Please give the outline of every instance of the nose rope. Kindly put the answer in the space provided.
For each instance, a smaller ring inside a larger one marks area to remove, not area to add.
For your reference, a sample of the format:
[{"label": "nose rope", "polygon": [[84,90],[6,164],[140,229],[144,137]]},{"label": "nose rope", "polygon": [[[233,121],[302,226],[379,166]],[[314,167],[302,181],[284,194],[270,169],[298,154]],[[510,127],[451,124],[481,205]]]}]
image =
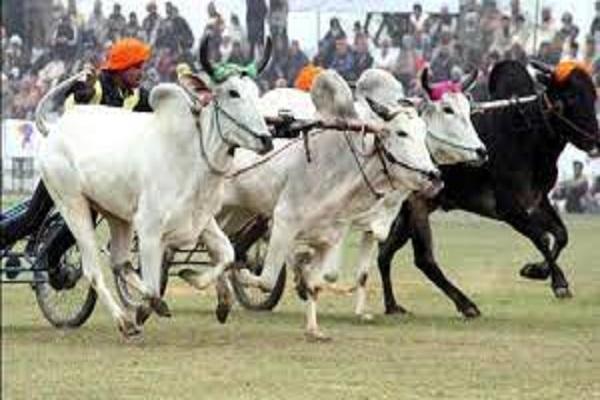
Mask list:
[{"label": "nose rope", "polygon": [[[375,148],[372,154],[364,154],[363,157],[369,157],[376,154],[382,165],[384,174],[385,174],[393,191],[396,189],[393,184],[393,179],[385,160],[393,165],[397,165],[409,171],[417,173],[430,180],[436,178],[434,173],[411,165],[395,158],[385,147],[379,138],[376,135],[374,144]],[[376,199],[381,199],[384,195],[377,191],[376,191],[373,185],[368,178],[362,164],[358,158],[358,152],[354,147],[349,137],[348,131],[344,130],[344,137],[349,148],[354,158],[365,183]]]},{"label": "nose rope", "polygon": [[[237,127],[248,133],[254,137],[260,140],[261,138],[268,137],[267,135],[261,135],[246,125],[240,122],[236,119],[222,107],[215,98],[213,101],[213,114],[217,132],[221,140],[232,149],[233,149],[239,146],[224,135],[219,116],[219,114],[223,114],[228,119]],[[207,152],[203,138],[203,130],[202,130],[199,117],[201,110],[192,107],[192,112],[196,118],[196,127],[200,133],[199,137],[199,141],[201,153],[212,173],[219,176],[225,176],[230,169],[228,168],[223,169],[218,167],[212,162],[211,162]]]},{"label": "nose rope", "polygon": [[461,145],[448,140],[436,135],[433,132],[428,130],[427,133],[431,138],[438,142],[446,145],[450,147],[455,149],[462,150],[470,152],[475,153],[477,154],[478,148],[475,148]]},{"label": "nose rope", "polygon": [[363,180],[373,195],[377,200],[381,199],[384,195],[377,191],[376,190],[368,178],[362,164],[361,164],[356,150],[352,144],[347,130],[344,130],[344,137],[362,176]]}]

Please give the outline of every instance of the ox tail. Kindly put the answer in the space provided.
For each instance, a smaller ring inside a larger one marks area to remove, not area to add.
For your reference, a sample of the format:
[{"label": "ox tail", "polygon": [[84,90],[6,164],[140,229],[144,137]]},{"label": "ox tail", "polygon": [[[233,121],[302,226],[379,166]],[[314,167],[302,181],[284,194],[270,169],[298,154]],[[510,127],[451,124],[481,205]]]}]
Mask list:
[{"label": "ox tail", "polygon": [[78,80],[82,78],[90,72],[86,71],[82,71],[65,80],[49,90],[42,98],[36,107],[35,116],[35,123],[38,130],[44,137],[48,137],[49,130],[46,115],[51,111],[54,100],[58,95],[62,95]]}]

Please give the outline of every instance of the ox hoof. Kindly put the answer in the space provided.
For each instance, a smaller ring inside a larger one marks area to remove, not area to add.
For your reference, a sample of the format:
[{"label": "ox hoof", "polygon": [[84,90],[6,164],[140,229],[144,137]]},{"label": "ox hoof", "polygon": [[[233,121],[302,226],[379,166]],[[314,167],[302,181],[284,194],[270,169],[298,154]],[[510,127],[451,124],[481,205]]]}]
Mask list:
[{"label": "ox hoof", "polygon": [[150,299],[150,308],[156,312],[158,316],[170,318],[172,315],[168,306],[166,302],[160,298],[159,297],[155,297],[155,298]]},{"label": "ox hoof", "polygon": [[403,307],[399,305],[395,304],[386,307],[385,312],[386,315],[409,315],[410,313]]},{"label": "ox hoof", "polygon": [[339,277],[337,272],[329,272],[323,275],[323,279],[328,283],[336,283]]},{"label": "ox hoof", "polygon": [[219,323],[224,324],[227,320],[229,314],[232,308],[230,304],[221,304],[221,303],[217,305],[215,312],[217,319]]},{"label": "ox hoof", "polygon": [[466,307],[459,310],[464,317],[468,319],[472,319],[477,318],[481,316],[481,311],[474,305],[470,305]]},{"label": "ox hoof", "polygon": [[305,281],[302,276],[299,274],[295,276],[295,286],[296,292],[300,299],[304,301],[308,301],[309,293],[309,289]]},{"label": "ox hoof", "polygon": [[374,318],[374,317],[372,314],[368,313],[361,313],[363,314],[358,314],[358,318],[360,322],[368,323],[373,322]]},{"label": "ox hoof", "polygon": [[232,308],[233,300],[234,296],[233,291],[228,280],[225,276],[221,276],[218,280],[216,286],[218,303],[215,312],[217,319],[221,324],[225,323]]},{"label": "ox hoof", "polygon": [[306,340],[310,342],[329,342],[333,340],[332,337],[331,337],[319,330],[309,330],[305,332],[305,334]]},{"label": "ox hoof", "polygon": [[557,287],[552,289],[556,298],[561,299],[569,299],[573,297],[572,293],[571,292],[568,287]]},{"label": "ox hoof", "polygon": [[520,276],[532,280],[546,280],[549,278],[551,271],[549,267],[544,263],[529,263],[524,266],[520,271]]},{"label": "ox hoof", "polygon": [[142,335],[142,330],[133,322],[128,319],[124,318],[119,321],[118,327],[120,332],[124,338],[129,340],[131,339],[140,338]]},{"label": "ox hoof", "polygon": [[150,307],[143,305],[141,305],[136,308],[135,315],[135,320],[137,325],[139,326],[143,326],[148,319],[152,313],[152,309]]}]

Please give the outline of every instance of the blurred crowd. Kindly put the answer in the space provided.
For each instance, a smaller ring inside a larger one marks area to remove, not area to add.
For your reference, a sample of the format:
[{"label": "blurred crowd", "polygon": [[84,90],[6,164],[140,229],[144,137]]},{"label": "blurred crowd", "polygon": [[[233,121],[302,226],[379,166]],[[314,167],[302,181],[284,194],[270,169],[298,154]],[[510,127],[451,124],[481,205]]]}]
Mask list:
[{"label": "blurred crowd", "polygon": [[[572,178],[559,182],[551,195],[551,199],[555,207],[562,211],[579,214],[584,213],[596,213],[600,214],[600,174],[595,176],[585,173],[584,167],[584,163],[580,161],[573,161],[573,174]],[[599,162],[595,160],[594,163],[600,164]]]},{"label": "blurred crowd", "polygon": [[[526,61],[530,56],[554,65],[563,59],[576,59],[586,64],[600,88],[600,1],[596,1],[596,14],[590,27],[575,26],[572,14],[566,12],[557,17],[551,8],[542,8],[538,27],[519,10],[518,1],[510,1],[510,11],[504,13],[493,0],[463,0],[458,14],[451,14],[446,6],[426,12],[420,3],[415,2],[399,37],[390,34],[396,27],[378,30],[376,35],[360,21],[354,22],[351,31],[345,31],[338,18],[329,20],[329,28],[319,42],[316,54],[306,55],[302,43],[287,36],[288,0],[247,0],[247,10],[244,21],[236,13],[224,17],[212,1],[207,4],[208,18],[202,32],[210,35],[209,54],[213,62],[248,63],[262,55],[265,36],[270,35],[274,44],[271,64],[258,83],[262,90],[278,87],[293,86],[299,72],[308,64],[336,70],[349,81],[355,81],[365,69],[375,67],[389,70],[401,81],[408,96],[419,92],[418,73],[425,65],[430,65],[433,81],[458,80],[467,72],[476,67],[483,72],[473,94],[476,99],[485,100],[488,75],[492,64],[504,58]],[[154,1],[147,2],[143,16],[124,9],[117,2],[107,13],[101,0],[96,0],[92,15],[83,15],[78,11],[75,0],[68,0],[65,7],[60,2],[55,5],[52,32],[45,48],[25,48],[23,39],[1,27],[2,51],[2,117],[31,119],[38,100],[50,86],[87,65],[100,66],[107,47],[118,38],[136,37],[149,43],[153,50],[152,59],[147,64],[145,83],[149,88],[162,81],[176,80],[177,65],[184,63],[197,70],[199,66],[198,41],[185,16],[181,15],[175,3],[167,2],[160,9]]]},{"label": "blurred crowd", "polygon": [[[518,1],[511,1],[511,12],[502,12],[494,0],[464,0],[458,14],[451,14],[446,6],[426,13],[420,3],[415,3],[408,18],[408,23],[399,39],[386,34],[385,28],[374,35],[368,33],[361,21],[356,21],[350,32],[346,32],[337,18],[331,18],[328,31],[319,41],[318,52],[310,57],[303,51],[302,44],[287,35],[288,0],[247,0],[247,11],[244,22],[235,14],[224,17],[212,1],[207,4],[208,19],[203,32],[210,35],[210,57],[215,61],[246,63],[260,56],[266,34],[270,35],[274,42],[273,61],[259,83],[263,90],[275,87],[292,86],[300,70],[309,63],[336,70],[349,81],[355,81],[366,68],[375,67],[387,69],[401,81],[408,96],[418,90],[417,78],[419,70],[426,64],[430,66],[434,81],[457,80],[468,70],[477,67],[484,72],[474,94],[476,98],[484,99],[488,72],[492,63],[507,58],[525,61],[532,56],[551,64],[567,59],[577,59],[586,64],[600,85],[600,1],[595,2],[597,13],[590,27],[579,27],[574,24],[572,15],[566,12],[558,18],[549,7],[542,9],[538,30],[534,34],[534,24],[519,11]],[[3,58],[2,79],[3,117],[30,118],[37,101],[48,86],[88,64],[99,65],[107,47],[115,40],[122,37],[137,37],[151,44],[154,53],[146,72],[146,85],[153,86],[156,82],[174,80],[178,63],[186,63],[194,69],[198,67],[198,41],[185,18],[174,3],[166,2],[164,8],[159,10],[154,0],[147,3],[144,15],[139,16],[133,11],[127,12],[116,2],[107,15],[101,0],[96,0],[92,15],[80,15],[75,0],[68,0],[66,8],[60,2],[55,5],[52,32],[45,48],[24,49],[22,38],[1,28]]]}]

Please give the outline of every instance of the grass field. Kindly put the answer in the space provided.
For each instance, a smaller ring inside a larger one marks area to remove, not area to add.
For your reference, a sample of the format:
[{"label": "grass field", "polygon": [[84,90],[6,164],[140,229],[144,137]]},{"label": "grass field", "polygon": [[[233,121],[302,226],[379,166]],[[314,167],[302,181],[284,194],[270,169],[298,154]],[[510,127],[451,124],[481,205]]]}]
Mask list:
[{"label": "grass field", "polygon": [[[567,218],[572,240],[561,260],[576,296],[567,302],[554,299],[547,283],[527,282],[517,276],[522,263],[539,258],[530,245],[506,226],[462,214],[436,215],[434,227],[438,257],[450,277],[479,305],[484,317],[469,322],[460,318],[452,305],[412,265],[412,253],[408,248],[396,257],[394,275],[399,301],[414,314],[408,317],[384,317],[378,275],[374,267],[370,282],[369,303],[376,320],[362,324],[351,314],[353,298],[326,295],[320,303],[321,326],[335,338],[331,343],[308,343],[302,333],[303,309],[290,285],[276,313],[254,314],[236,307],[226,325],[218,325],[213,314],[215,299],[212,293],[194,293],[180,281],[173,279],[166,296],[175,316],[170,320],[152,318],[146,325],[143,343],[124,343],[103,307],[98,307],[89,322],[79,330],[64,332],[53,329],[40,315],[32,291],[26,287],[3,286],[2,300],[2,399],[415,399],[600,399],[600,218]],[[352,276],[356,244],[352,239],[347,245],[344,283]]]}]

